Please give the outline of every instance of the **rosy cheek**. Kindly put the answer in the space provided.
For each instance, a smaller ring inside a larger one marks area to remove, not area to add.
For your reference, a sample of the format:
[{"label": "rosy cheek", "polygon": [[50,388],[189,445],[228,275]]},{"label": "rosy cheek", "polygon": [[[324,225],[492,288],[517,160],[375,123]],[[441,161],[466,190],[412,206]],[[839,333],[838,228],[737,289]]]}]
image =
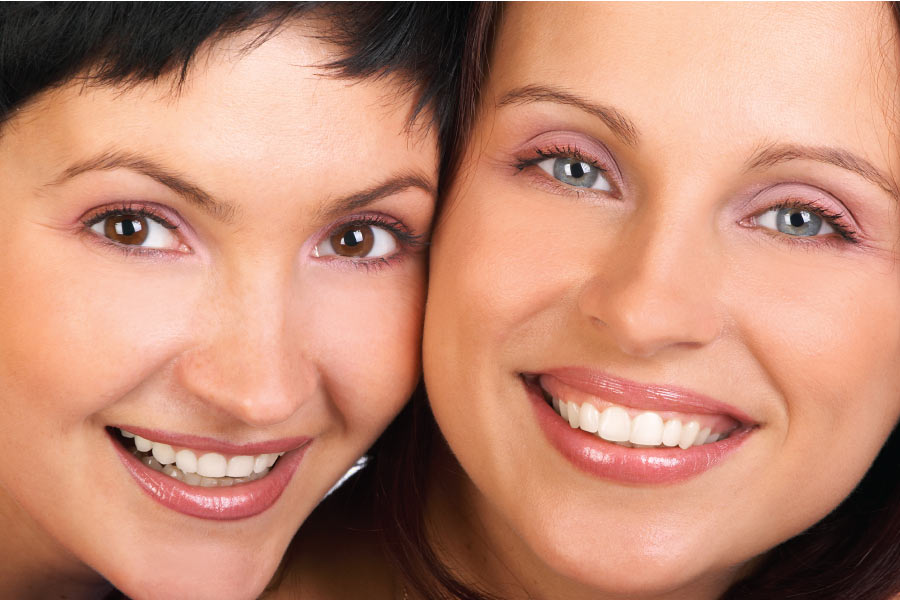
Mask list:
[{"label": "rosy cheek", "polygon": [[316,364],[326,382],[328,394],[349,429],[364,428],[375,436],[374,429],[385,426],[407,399],[419,377],[419,354],[424,295],[424,258],[401,266],[396,273],[335,272],[323,273],[314,291],[300,300],[308,313],[303,317],[310,336],[310,347],[315,347]]},{"label": "rosy cheek", "polygon": [[[178,334],[190,321],[190,299],[196,284],[184,273],[174,275],[149,268],[126,269],[91,253],[58,252],[53,254],[36,252],[27,263],[4,263],[2,271],[3,278],[16,293],[3,295],[0,299],[0,323],[6,339],[15,341],[5,345],[3,361],[5,383],[15,387],[35,406],[64,408],[71,417],[83,418],[115,401],[172,357]],[[46,242],[35,235],[34,241],[22,240],[23,247]]]}]

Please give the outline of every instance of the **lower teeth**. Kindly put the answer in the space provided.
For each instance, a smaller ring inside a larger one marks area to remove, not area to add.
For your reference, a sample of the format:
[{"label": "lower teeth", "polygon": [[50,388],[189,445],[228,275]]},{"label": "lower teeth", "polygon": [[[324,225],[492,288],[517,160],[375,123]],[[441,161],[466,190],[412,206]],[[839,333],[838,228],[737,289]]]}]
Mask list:
[{"label": "lower teeth", "polygon": [[148,452],[141,452],[133,448],[131,453],[145,465],[152,469],[163,473],[177,480],[193,486],[208,487],[226,487],[259,479],[267,474],[271,469],[267,468],[260,472],[251,474],[245,477],[205,477],[195,473],[185,473],[173,464],[163,465]]}]

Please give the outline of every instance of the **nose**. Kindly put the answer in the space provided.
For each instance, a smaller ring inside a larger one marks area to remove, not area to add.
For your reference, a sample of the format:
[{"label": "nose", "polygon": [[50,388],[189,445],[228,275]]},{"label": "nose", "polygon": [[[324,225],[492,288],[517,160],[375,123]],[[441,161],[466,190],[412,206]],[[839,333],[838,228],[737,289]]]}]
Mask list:
[{"label": "nose", "polygon": [[317,369],[307,355],[299,321],[299,307],[292,306],[291,281],[290,273],[282,270],[261,273],[258,265],[211,286],[210,297],[199,310],[197,327],[200,331],[196,342],[180,356],[176,364],[176,376],[182,386],[194,397],[221,410],[254,427],[278,424],[289,419],[316,390],[318,383]]},{"label": "nose", "polygon": [[720,269],[710,233],[690,223],[678,223],[659,214],[648,213],[635,219],[622,233],[615,248],[598,262],[594,275],[582,289],[579,299],[579,309],[594,327],[608,334],[625,354],[638,357],[649,357],[672,347],[695,348],[709,343],[719,336],[722,326],[722,310],[716,298]]}]

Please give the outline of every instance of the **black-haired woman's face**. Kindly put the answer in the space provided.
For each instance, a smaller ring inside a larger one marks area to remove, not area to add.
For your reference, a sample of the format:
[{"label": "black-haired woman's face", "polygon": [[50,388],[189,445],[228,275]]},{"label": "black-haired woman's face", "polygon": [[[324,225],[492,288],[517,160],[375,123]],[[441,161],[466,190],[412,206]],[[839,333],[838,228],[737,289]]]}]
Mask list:
[{"label": "black-haired woman's face", "polygon": [[172,81],[118,88],[73,83],[45,94],[6,123],[0,141],[0,448],[0,513],[11,516],[3,531],[30,532],[21,552],[44,548],[55,559],[73,555],[137,598],[254,598],[271,575],[296,528],[348,466],[361,455],[404,403],[417,379],[425,264],[421,250],[433,213],[437,152],[434,134],[406,126],[413,100],[400,95],[394,80],[346,81],[314,66],[336,59],[336,51],[290,29],[249,52],[232,51],[253,38],[228,39],[199,56],[183,87],[173,93]]},{"label": "black-haired woman's face", "polygon": [[580,5],[512,6],[502,23],[476,135],[434,241],[424,348],[426,382],[436,419],[469,478],[484,531],[478,532],[532,597],[712,598],[739,574],[739,566],[813,524],[838,505],[859,482],[897,422],[900,409],[900,278],[896,124],[897,34],[891,13],[883,5]]}]

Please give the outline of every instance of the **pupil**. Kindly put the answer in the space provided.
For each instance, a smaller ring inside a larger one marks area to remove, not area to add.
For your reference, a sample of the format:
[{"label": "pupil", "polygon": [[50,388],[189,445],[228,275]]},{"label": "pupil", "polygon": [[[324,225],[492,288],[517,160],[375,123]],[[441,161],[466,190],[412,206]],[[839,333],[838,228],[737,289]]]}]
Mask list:
[{"label": "pupil", "polygon": [[133,236],[141,230],[141,226],[139,222],[135,220],[123,220],[118,223],[118,234],[124,237],[129,237]]},{"label": "pupil", "polygon": [[570,165],[571,175],[576,178],[582,178],[585,174],[584,163],[576,163]]},{"label": "pupil", "polygon": [[806,220],[802,212],[795,212],[789,216],[790,224],[794,227],[800,227],[806,223]]},{"label": "pupil", "polygon": [[349,231],[344,234],[342,242],[344,245],[352,247],[357,245],[363,241],[363,233],[359,230],[352,230],[354,231]]}]

